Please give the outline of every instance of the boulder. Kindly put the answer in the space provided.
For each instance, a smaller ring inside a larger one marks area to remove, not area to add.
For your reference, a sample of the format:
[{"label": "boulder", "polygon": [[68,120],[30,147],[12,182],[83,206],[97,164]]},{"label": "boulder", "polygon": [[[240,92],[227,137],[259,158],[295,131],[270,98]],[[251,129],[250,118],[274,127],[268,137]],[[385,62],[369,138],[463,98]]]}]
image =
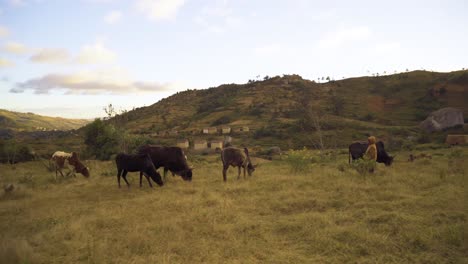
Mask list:
[{"label": "boulder", "polygon": [[446,107],[431,113],[425,120],[420,123],[420,128],[427,132],[441,131],[452,127],[459,126],[459,125],[463,126],[464,122],[463,113],[460,109],[450,107]]}]

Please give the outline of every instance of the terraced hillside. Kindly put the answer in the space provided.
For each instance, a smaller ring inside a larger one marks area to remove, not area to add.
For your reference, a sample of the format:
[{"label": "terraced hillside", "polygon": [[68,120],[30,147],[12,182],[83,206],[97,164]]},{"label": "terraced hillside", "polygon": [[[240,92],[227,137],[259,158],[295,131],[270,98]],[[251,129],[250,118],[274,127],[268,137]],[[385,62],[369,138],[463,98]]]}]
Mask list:
[{"label": "terraced hillside", "polygon": [[[177,135],[173,133],[172,139],[186,137],[195,139],[206,136],[200,135],[203,128],[211,126],[229,126],[234,129],[244,126],[250,127],[250,134],[245,140],[251,139],[253,133],[256,142],[261,144],[291,146],[316,144],[319,136],[330,146],[342,145],[351,140],[361,139],[367,134],[375,134],[382,138],[389,138],[396,135],[403,138],[420,135],[416,126],[431,112],[440,108],[450,106],[460,108],[468,117],[468,70],[445,73],[418,71],[375,77],[362,77],[319,83],[304,79],[297,75],[278,76],[260,81],[251,81],[245,84],[227,84],[203,90],[189,90],[177,93],[150,106],[137,109],[116,117],[110,121],[125,127],[133,133],[160,135],[168,134],[172,131],[177,131]],[[219,135],[213,135],[205,138],[215,138]],[[244,137],[242,133],[236,137]]]}]

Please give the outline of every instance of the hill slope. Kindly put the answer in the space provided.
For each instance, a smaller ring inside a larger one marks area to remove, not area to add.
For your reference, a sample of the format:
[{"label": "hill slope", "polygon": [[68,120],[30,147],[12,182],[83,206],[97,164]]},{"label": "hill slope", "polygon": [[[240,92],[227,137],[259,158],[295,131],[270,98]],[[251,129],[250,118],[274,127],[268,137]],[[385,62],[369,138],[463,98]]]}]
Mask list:
[{"label": "hill slope", "polygon": [[68,130],[80,128],[90,122],[90,120],[82,119],[69,119],[57,117],[51,117],[38,115],[31,113],[23,113],[4,110],[0,108],[0,127],[3,129],[10,129],[16,131],[58,130]]},{"label": "hill slope", "polygon": [[[462,109],[466,117],[468,112],[468,71],[459,71],[447,73],[441,73],[422,71],[415,71],[392,75],[376,77],[362,77],[319,83],[304,79],[297,75],[288,75],[274,77],[263,81],[256,81],[245,84],[227,84],[203,90],[189,90],[177,93],[150,106],[139,108],[114,118],[111,122],[117,122],[134,133],[151,134],[173,131],[179,132],[172,138],[213,138],[217,135],[209,136],[201,135],[201,130],[208,126],[229,126],[234,128],[248,125],[253,132],[245,140],[255,138],[256,142],[291,146],[304,144],[304,137],[315,137],[314,143],[319,132],[328,145],[340,145],[351,140],[361,139],[370,133],[384,138],[397,134],[406,137],[418,131],[416,127],[429,113],[442,107],[452,106]],[[240,134],[235,136],[244,137]]]}]

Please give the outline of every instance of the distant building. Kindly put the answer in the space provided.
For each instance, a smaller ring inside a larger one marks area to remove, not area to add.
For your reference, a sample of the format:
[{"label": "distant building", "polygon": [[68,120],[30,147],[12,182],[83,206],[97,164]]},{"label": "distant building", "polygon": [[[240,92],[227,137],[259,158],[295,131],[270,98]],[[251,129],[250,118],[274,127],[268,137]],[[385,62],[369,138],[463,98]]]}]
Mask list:
[{"label": "distant building", "polygon": [[231,133],[231,127],[225,126],[227,127],[222,127],[222,134],[227,134]]},{"label": "distant building", "polygon": [[177,141],[177,146],[181,148],[185,149],[189,148],[189,140],[187,139],[181,139]]},{"label": "distant building", "polygon": [[223,142],[219,140],[214,140],[210,142],[210,148],[213,149],[219,148],[222,149],[223,147]]},{"label": "distant building", "polygon": [[447,135],[446,142],[446,144],[453,145],[463,145],[468,143],[468,135]]},{"label": "distant building", "polygon": [[217,128],[215,127],[205,127],[207,128],[203,128],[203,134],[213,134],[217,133]]},{"label": "distant building", "polygon": [[205,140],[196,140],[194,143],[194,149],[197,150],[202,150],[207,148],[207,141]]}]

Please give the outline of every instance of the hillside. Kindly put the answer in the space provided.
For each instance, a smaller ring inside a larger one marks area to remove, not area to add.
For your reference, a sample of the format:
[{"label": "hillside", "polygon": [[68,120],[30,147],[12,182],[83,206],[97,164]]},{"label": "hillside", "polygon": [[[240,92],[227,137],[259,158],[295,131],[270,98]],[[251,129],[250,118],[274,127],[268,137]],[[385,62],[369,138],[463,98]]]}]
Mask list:
[{"label": "hillside", "polygon": [[38,115],[31,113],[23,113],[4,110],[0,108],[0,128],[5,129],[10,129],[16,131],[39,131],[62,130],[66,130],[77,129],[85,125],[90,122],[90,120],[82,119],[69,119],[57,117],[51,117]]},{"label": "hillside", "polygon": [[255,139],[255,143],[262,145],[281,145],[287,147],[303,145],[313,146],[318,142],[319,133],[328,146],[338,146],[350,141],[362,139],[368,134],[375,134],[381,138],[388,139],[396,135],[402,138],[418,135],[419,130],[416,126],[431,112],[442,107],[450,106],[460,108],[468,117],[468,70],[445,73],[418,71],[375,77],[362,77],[319,83],[304,79],[297,75],[278,76],[261,81],[251,81],[245,84],[227,84],[203,90],[189,90],[177,93],[150,106],[140,108],[115,117],[111,121],[125,127],[133,133],[151,135],[158,140],[182,138],[196,139],[201,138],[210,139],[221,138],[220,135],[203,135],[201,132],[204,127],[215,126],[229,126],[234,129],[247,125],[250,129],[250,134],[230,133],[244,141]]}]

